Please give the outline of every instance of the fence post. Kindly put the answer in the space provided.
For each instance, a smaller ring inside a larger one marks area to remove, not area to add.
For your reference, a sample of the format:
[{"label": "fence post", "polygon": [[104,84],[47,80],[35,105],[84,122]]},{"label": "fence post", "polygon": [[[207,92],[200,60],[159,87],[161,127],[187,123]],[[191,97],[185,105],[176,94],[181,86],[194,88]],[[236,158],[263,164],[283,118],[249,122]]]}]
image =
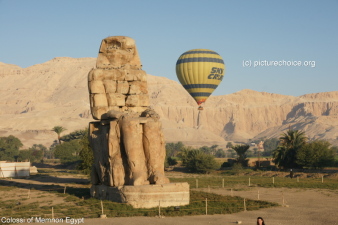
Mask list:
[{"label": "fence post", "polygon": [[196,189],[198,189],[198,179],[196,179]]},{"label": "fence post", "polygon": [[297,182],[299,182],[299,177],[297,177]]},{"label": "fence post", "polygon": [[222,180],[222,188],[224,188],[224,177]]},{"label": "fence post", "polygon": [[207,197],[205,201],[206,203],[206,216],[207,214]]},{"label": "fence post", "polygon": [[258,195],[257,199],[260,200],[259,191],[258,189]]},{"label": "fence post", "polygon": [[250,177],[249,178],[249,186],[251,186]]},{"label": "fence post", "polygon": [[54,219],[54,211],[52,206],[52,219]]},{"label": "fence post", "polygon": [[244,211],[246,211],[246,199],[244,197]]},{"label": "fence post", "polygon": [[275,182],[274,177],[272,177],[273,179],[273,185]]},{"label": "fence post", "polygon": [[64,188],[64,195],[66,192],[66,185]]},{"label": "fence post", "polygon": [[159,214],[158,213],[159,217],[161,216],[160,205],[160,199],[159,201],[159,206],[158,208]]},{"label": "fence post", "polygon": [[324,176],[322,176],[322,184],[324,180],[323,179]]},{"label": "fence post", "polygon": [[103,203],[101,199],[101,213],[100,218],[103,219],[107,218],[107,217],[104,213]]},{"label": "fence post", "polygon": [[30,192],[31,190],[29,188],[28,195],[28,199],[30,199]]}]

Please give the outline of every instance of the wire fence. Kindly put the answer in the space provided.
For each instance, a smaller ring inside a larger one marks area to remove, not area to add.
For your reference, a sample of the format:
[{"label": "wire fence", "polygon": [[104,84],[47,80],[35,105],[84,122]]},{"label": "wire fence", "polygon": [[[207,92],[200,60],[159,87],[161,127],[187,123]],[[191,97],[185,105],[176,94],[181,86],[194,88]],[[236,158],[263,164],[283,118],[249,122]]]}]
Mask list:
[{"label": "wire fence", "polygon": [[[84,215],[88,218],[94,218],[103,215],[110,217],[123,216],[168,216],[225,214],[243,211],[256,210],[262,208],[280,205],[288,208],[290,196],[282,191],[278,193],[273,194],[264,189],[260,189],[260,187],[268,184],[272,187],[278,187],[279,184],[286,186],[293,184],[305,184],[310,186],[314,184],[323,185],[329,184],[338,185],[337,179],[328,179],[323,176],[319,178],[305,178],[261,177],[228,177],[224,178],[220,177],[186,178],[172,179],[172,181],[187,182],[190,184],[190,192],[201,191],[205,194],[191,197],[189,205],[183,206],[177,203],[176,206],[164,207],[168,201],[160,201],[156,202],[157,206],[149,209],[135,209],[126,203],[119,203],[106,200],[100,200],[89,198],[89,189],[82,186],[77,187],[54,185],[48,185],[40,186],[36,189],[28,188],[27,191],[21,190],[12,201],[0,201],[2,202],[0,211],[2,215],[11,216],[55,218]],[[41,201],[41,191],[52,194],[56,194],[60,197],[64,197],[65,203],[59,204],[53,204],[52,198],[48,204]],[[31,200],[29,204],[22,204],[27,199]],[[222,194],[222,197],[212,195],[213,193]],[[235,186],[239,184],[239,188]],[[174,201],[172,205],[176,205]]]}]

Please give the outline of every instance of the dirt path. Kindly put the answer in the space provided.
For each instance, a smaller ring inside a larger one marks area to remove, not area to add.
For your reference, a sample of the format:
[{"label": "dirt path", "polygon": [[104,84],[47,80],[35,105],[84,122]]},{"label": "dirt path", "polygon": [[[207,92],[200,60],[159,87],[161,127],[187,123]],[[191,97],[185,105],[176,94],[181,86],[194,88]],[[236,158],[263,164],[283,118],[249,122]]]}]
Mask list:
[{"label": "dirt path", "polygon": [[[84,219],[84,224],[95,225],[153,225],[161,224],[166,225],[197,225],[208,224],[212,225],[221,224],[236,224],[236,221],[242,221],[242,224],[255,224],[256,219],[259,215],[264,218],[267,225],[316,225],[320,224],[331,225],[338,225],[338,203],[338,192],[320,189],[313,190],[278,188],[252,188],[241,191],[234,191],[232,194],[247,198],[258,199],[258,190],[260,200],[264,200],[276,202],[282,205],[284,195],[284,201],[285,207],[282,206],[254,211],[249,211],[232,214],[220,215],[192,216],[159,218],[157,217],[136,217],[118,218],[96,219]],[[211,189],[210,191],[219,194],[231,195],[229,190],[220,189]],[[46,225],[54,225],[57,223],[43,223]],[[20,223],[23,224],[31,224],[29,223]]]}]

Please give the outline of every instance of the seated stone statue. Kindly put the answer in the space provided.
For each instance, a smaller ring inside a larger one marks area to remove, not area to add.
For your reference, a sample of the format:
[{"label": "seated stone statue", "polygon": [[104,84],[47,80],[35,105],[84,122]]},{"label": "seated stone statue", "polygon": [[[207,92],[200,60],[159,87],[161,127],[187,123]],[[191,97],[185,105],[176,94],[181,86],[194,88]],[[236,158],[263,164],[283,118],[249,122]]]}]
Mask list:
[{"label": "seated stone statue", "polygon": [[90,105],[93,118],[98,122],[91,122],[89,128],[89,135],[90,143],[94,153],[94,163],[92,173],[92,184],[103,184],[109,186],[159,184],[169,183],[169,179],[164,176],[165,144],[160,121],[157,113],[149,107],[149,101],[146,72],[141,69],[142,67],[138,54],[134,40],[128,37],[120,36],[113,36],[102,40],[97,60],[96,67],[89,72],[88,77],[88,84],[90,99]]}]

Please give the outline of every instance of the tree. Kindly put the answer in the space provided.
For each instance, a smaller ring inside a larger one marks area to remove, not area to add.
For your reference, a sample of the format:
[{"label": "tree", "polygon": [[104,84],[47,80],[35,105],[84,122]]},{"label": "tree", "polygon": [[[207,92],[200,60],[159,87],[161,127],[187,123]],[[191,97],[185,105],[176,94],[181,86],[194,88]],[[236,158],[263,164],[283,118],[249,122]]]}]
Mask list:
[{"label": "tree", "polygon": [[79,160],[80,160],[80,158],[79,154],[81,150],[81,146],[79,140],[71,140],[71,141],[60,144],[55,147],[54,154],[55,158],[56,158],[60,159],[61,163],[64,163],[75,162]]},{"label": "tree", "polygon": [[211,149],[211,154],[214,155],[216,154],[218,145],[213,145],[209,148]]},{"label": "tree", "polygon": [[218,149],[215,154],[215,157],[220,158],[225,158],[226,156],[226,155],[223,149]]},{"label": "tree", "polygon": [[286,133],[283,133],[279,139],[280,139],[280,144],[274,152],[273,151],[273,156],[275,164],[279,167],[281,167],[285,169],[292,168],[296,168],[301,167],[301,166],[297,164],[297,152],[302,146],[306,144],[307,137],[306,137],[304,132],[302,131],[297,130],[293,130],[289,129]]},{"label": "tree", "polygon": [[332,146],[331,149],[336,153],[334,154],[338,155],[338,146]]},{"label": "tree", "polygon": [[265,140],[263,145],[264,151],[262,155],[265,156],[270,156],[273,150],[275,150],[277,148],[280,141],[276,138],[272,138]]},{"label": "tree", "polygon": [[77,130],[70,133],[61,137],[60,139],[61,141],[66,142],[77,139],[82,139],[85,135],[88,139],[88,129],[85,129],[81,130]]},{"label": "tree", "polygon": [[23,161],[36,162],[40,162],[43,158],[44,153],[43,150],[42,150],[35,148],[32,147],[27,150],[20,150],[19,153],[18,157],[18,161]]},{"label": "tree", "polygon": [[186,166],[188,159],[188,153],[193,150],[195,150],[192,147],[188,146],[189,147],[185,147],[176,155],[181,159],[182,163],[182,166]]},{"label": "tree", "polygon": [[92,168],[94,157],[92,149],[91,149],[88,137],[88,129],[85,129],[83,133],[85,135],[79,140],[80,148],[79,156],[81,160],[81,161],[78,166],[78,169],[83,171],[86,174],[90,174]]},{"label": "tree", "polygon": [[182,142],[178,142],[176,143],[167,143],[165,147],[166,149],[166,156],[169,157],[173,157],[177,155],[184,147],[184,144]]},{"label": "tree", "polygon": [[174,166],[178,164],[177,160],[173,157],[167,157],[166,160],[166,164],[169,166]]},{"label": "tree", "polygon": [[15,161],[19,154],[19,150],[23,145],[21,141],[19,139],[12,135],[11,135],[7,137],[0,137],[0,160],[9,161]]},{"label": "tree", "polygon": [[194,149],[189,151],[188,150],[187,156],[186,167],[192,172],[203,173],[207,173],[217,168],[217,164],[215,160],[214,156],[207,154],[198,149]]},{"label": "tree", "polygon": [[226,148],[232,148],[233,146],[232,142],[228,142],[226,146]]},{"label": "tree", "polygon": [[203,146],[198,149],[200,150],[204,153],[207,154],[212,155],[212,149],[210,147],[206,146]]},{"label": "tree", "polygon": [[297,160],[296,159],[297,164],[302,166],[317,169],[325,168],[324,167],[333,165],[333,164],[335,160],[335,154],[333,148],[330,148],[331,144],[327,141],[323,140],[316,140],[302,146],[297,152],[296,156]]},{"label": "tree", "polygon": [[227,151],[229,155],[228,158],[235,158],[236,154],[236,152],[232,149],[227,149],[229,150],[225,150]]},{"label": "tree", "polygon": [[61,144],[61,137],[60,136],[62,132],[66,130],[67,129],[61,126],[56,126],[52,128],[52,132],[53,130],[56,134],[57,132],[59,144]]},{"label": "tree", "polygon": [[248,145],[235,145],[237,146],[233,146],[232,149],[236,151],[237,155],[236,163],[237,161],[237,163],[242,165],[243,167],[247,167],[248,165],[248,159],[246,159],[246,154],[247,150],[251,147]]}]

